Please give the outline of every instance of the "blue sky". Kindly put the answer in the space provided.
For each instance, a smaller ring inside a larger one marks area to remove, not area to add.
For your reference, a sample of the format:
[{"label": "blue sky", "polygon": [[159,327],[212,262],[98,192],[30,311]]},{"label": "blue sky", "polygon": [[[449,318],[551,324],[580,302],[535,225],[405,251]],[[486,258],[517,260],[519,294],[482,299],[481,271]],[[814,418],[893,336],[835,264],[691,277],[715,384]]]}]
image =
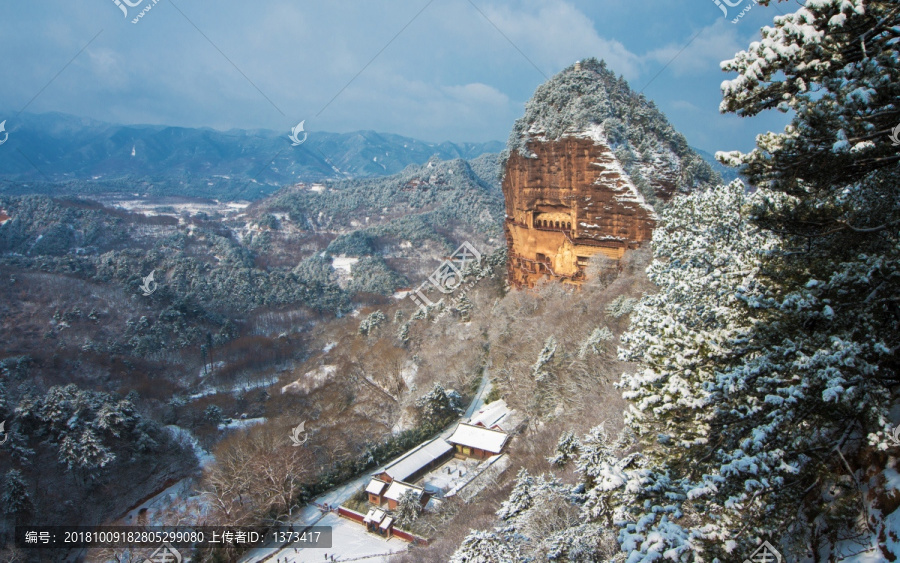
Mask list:
[{"label": "blue sky", "polygon": [[[0,120],[11,119],[24,108],[31,113],[57,111],[113,122],[163,124],[196,127],[288,130],[303,118],[308,131],[343,132],[366,129],[407,135],[429,141],[503,141],[537,85],[581,57],[596,56],[657,103],[692,145],[708,151],[752,148],[755,134],[784,127],[786,116],[777,113],[747,120],[719,114],[720,83],[728,77],[718,65],[759,37],[759,28],[793,4],[764,7],[745,0],[729,16],[752,4],[752,9],[736,24],[725,18],[713,0],[668,1],[582,0],[421,0],[308,2],[299,0],[219,1],[179,0],[130,0],[127,19],[114,0],[7,2],[0,4],[0,77]],[[136,25],[130,21],[146,7],[152,7]]]}]

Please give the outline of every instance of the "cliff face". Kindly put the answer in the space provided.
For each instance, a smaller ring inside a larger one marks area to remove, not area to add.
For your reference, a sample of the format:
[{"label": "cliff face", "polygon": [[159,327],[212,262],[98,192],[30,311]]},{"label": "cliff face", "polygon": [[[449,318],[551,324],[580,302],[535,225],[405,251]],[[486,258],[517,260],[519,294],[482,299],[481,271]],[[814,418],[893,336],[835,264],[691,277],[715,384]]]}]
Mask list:
[{"label": "cliff face", "polygon": [[548,278],[576,284],[585,280],[585,267],[589,258],[599,253],[618,260],[629,250],[650,239],[654,223],[654,208],[665,204],[674,195],[721,182],[720,178],[690,147],[652,102],[630,89],[624,79],[618,78],[600,61],[590,59],[567,68],[539,87],[514,126],[508,142],[508,157],[501,164],[504,173],[502,186],[506,202],[506,232],[509,249],[509,278],[512,285],[532,287],[539,279]]},{"label": "cliff face", "polygon": [[506,232],[509,249],[508,269],[510,282],[516,286],[533,287],[542,277],[575,284],[583,282],[588,259],[599,253],[619,260],[627,249],[636,247],[650,238],[655,223],[653,209],[648,205],[625,173],[612,151],[600,126],[594,125],[582,134],[566,136],[553,141],[533,139],[526,144],[527,155],[514,151],[507,161],[502,186],[506,204]]}]

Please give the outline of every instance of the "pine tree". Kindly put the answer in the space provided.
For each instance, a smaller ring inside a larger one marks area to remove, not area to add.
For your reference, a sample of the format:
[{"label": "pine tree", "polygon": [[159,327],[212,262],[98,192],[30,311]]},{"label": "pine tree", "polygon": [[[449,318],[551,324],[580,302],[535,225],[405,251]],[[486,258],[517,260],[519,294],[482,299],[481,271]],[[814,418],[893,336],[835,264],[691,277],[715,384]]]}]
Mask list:
[{"label": "pine tree", "polygon": [[0,502],[2,502],[4,513],[14,517],[20,517],[32,512],[33,506],[27,484],[23,475],[18,469],[10,469],[6,475],[2,498],[0,498]]},{"label": "pine tree", "polygon": [[609,530],[592,522],[587,522],[556,533],[552,535],[544,541],[547,560],[574,563],[605,563],[613,561],[624,561],[624,559],[614,559],[618,548],[615,537]]},{"label": "pine tree", "polygon": [[492,532],[474,531],[467,536],[459,548],[450,559],[450,563],[516,563],[521,560],[516,550],[511,547],[509,542],[498,534]]},{"label": "pine tree", "polygon": [[367,336],[386,321],[386,317],[382,311],[375,311],[370,314],[360,323],[358,331],[359,335]]},{"label": "pine tree", "polygon": [[77,466],[83,469],[92,469],[104,467],[115,459],[115,455],[107,448],[90,428],[86,428],[82,433],[76,449],[77,453]]},{"label": "pine tree", "polygon": [[411,490],[409,490],[401,495],[395,514],[396,523],[400,526],[407,529],[415,523],[424,511],[419,494]]},{"label": "pine tree", "polygon": [[398,332],[398,339],[404,343],[408,342],[409,338],[409,334],[410,322],[405,322],[400,325]]},{"label": "pine tree", "polygon": [[516,477],[515,485],[508,498],[501,503],[501,507],[497,512],[497,516],[502,520],[508,520],[521,514],[533,505],[533,499],[534,479],[525,468],[521,468]]},{"label": "pine tree", "polygon": [[[642,370],[622,376],[625,397],[632,403],[626,422],[643,438],[645,459],[630,470],[615,461],[616,451],[595,447],[596,459],[586,460],[587,445],[583,440],[580,467],[588,478],[589,492],[586,508],[595,518],[618,516],[623,550],[637,549],[648,558],[664,551],[704,560],[752,551],[760,538],[789,538],[798,551],[791,558],[803,557],[811,540],[812,520],[821,529],[854,529],[856,519],[841,511],[822,513],[809,493],[839,479],[846,466],[838,452],[865,436],[875,441],[889,415],[890,397],[876,373],[886,373],[882,367],[895,330],[889,330],[855,298],[860,275],[847,265],[822,281],[808,277],[785,277],[790,268],[782,264],[785,242],[780,236],[755,227],[750,211],[763,204],[782,205],[786,196],[763,189],[750,196],[737,184],[673,201],[653,239],[657,258],[647,271],[660,293],[644,298],[633,314],[631,331],[623,336],[623,359],[638,362]],[[650,536],[663,539],[655,545],[647,542]]]},{"label": "pine tree", "polygon": [[[784,288],[749,304],[768,313],[766,331],[760,331],[760,341],[767,341],[771,368],[792,378],[783,393],[760,397],[767,405],[780,398],[797,413],[805,413],[787,444],[798,451],[818,452],[794,464],[788,492],[778,498],[789,503],[800,487],[806,496],[830,497],[831,484],[847,479],[865,482],[866,464],[873,464],[865,448],[887,450],[893,424],[889,413],[899,378],[897,357],[900,341],[900,160],[896,139],[900,133],[900,66],[896,60],[900,10],[896,1],[825,1],[809,3],[792,14],[777,18],[773,27],[764,29],[762,40],[722,65],[739,76],[723,84],[723,110],[750,117],[771,108],[795,112],[785,132],[761,135],[753,152],[721,154],[720,159],[740,165],[751,181],[778,195],[761,199],[751,210],[754,223],[781,236],[783,249],[766,258],[764,267],[773,284]],[[815,519],[815,532],[790,529],[797,542],[812,544],[817,551],[829,549],[827,538],[859,531],[874,535],[884,534],[878,513],[890,507],[858,508],[852,512],[834,509],[835,501],[819,511],[807,502],[798,501],[800,518]],[[790,418],[770,415],[769,426],[790,427]],[[753,438],[783,445],[768,428]],[[765,377],[769,370],[755,372]]]},{"label": "pine tree", "polygon": [[532,367],[532,377],[539,382],[543,381],[551,375],[551,374],[543,368],[552,361],[557,350],[558,344],[555,336],[551,335],[547,339],[541,352],[536,362]]},{"label": "pine tree", "polygon": [[104,404],[97,412],[95,418],[94,426],[98,429],[108,432],[116,437],[120,437],[124,431],[132,429],[137,419],[133,403],[128,398],[115,403],[109,402]]},{"label": "pine tree", "polygon": [[223,411],[219,406],[215,405],[209,405],[204,412],[204,417],[206,421],[213,425],[217,425],[222,423],[223,419]]},{"label": "pine tree", "polygon": [[455,305],[455,309],[460,315],[462,321],[466,322],[470,319],[470,315],[472,310],[474,306],[469,298],[465,295],[461,295],[457,301]]},{"label": "pine tree", "polygon": [[631,313],[638,299],[631,298],[623,295],[620,295],[609,304],[606,309],[606,313],[610,318],[618,319]]},{"label": "pine tree", "polygon": [[441,427],[457,416],[462,412],[462,398],[457,392],[453,391],[447,392],[440,383],[435,383],[433,389],[417,400],[415,405],[419,412],[419,416],[421,421],[434,427]]},{"label": "pine tree", "polygon": [[[757,138],[757,148],[745,155],[736,152],[719,154],[720,160],[741,166],[752,183],[788,193],[802,199],[816,200],[837,195],[842,187],[852,185],[874,172],[894,175],[900,157],[888,137],[900,121],[900,109],[896,104],[900,91],[900,67],[896,59],[897,28],[900,18],[895,1],[827,0],[810,4],[794,13],[775,18],[775,26],[763,28],[762,40],[723,64],[723,70],[737,72],[737,78],[724,82],[721,110],[743,116],[754,116],[770,109],[796,112],[783,133],[768,133]],[[851,217],[831,216],[829,224],[807,224],[811,232],[822,232],[841,225],[838,221],[846,220],[845,229],[877,222],[881,217],[868,217],[861,212]],[[813,207],[803,209],[812,214]]]},{"label": "pine tree", "polygon": [[574,527],[582,520],[578,505],[579,495],[569,486],[554,478],[549,478],[544,475],[533,476],[523,467],[517,475],[514,487],[508,499],[503,502],[497,514],[503,523],[496,530],[511,552],[519,553],[521,560],[531,560],[544,559],[539,555],[554,551],[561,554],[575,548],[563,539],[571,535],[570,529]]},{"label": "pine tree", "polygon": [[574,433],[570,431],[565,431],[560,437],[556,446],[554,455],[547,459],[552,465],[558,467],[565,467],[568,463],[575,455],[580,447],[580,442]]},{"label": "pine tree", "polygon": [[604,346],[604,342],[611,340],[613,336],[612,332],[606,327],[595,328],[579,349],[578,355],[579,359],[583,359],[587,356],[588,352],[592,352],[595,354],[600,354],[603,350]]}]

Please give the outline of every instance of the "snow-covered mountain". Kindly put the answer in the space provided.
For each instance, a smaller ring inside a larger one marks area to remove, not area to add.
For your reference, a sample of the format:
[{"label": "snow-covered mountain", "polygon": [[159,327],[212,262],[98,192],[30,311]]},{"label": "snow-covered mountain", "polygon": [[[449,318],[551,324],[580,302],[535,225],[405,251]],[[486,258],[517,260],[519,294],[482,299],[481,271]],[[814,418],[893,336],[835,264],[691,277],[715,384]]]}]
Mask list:
[{"label": "snow-covered mountain", "polygon": [[585,133],[593,126],[600,126],[615,156],[634,184],[651,204],[666,200],[677,192],[685,193],[700,187],[709,187],[721,181],[720,177],[702,157],[690,147],[683,135],[676,131],[652,101],[632,90],[626,81],[609,70],[604,62],[589,58],[568,67],[540,86],[526,106],[524,116],[517,120],[509,137],[506,157],[513,151],[527,157],[530,153],[528,146],[529,141],[553,141]]}]

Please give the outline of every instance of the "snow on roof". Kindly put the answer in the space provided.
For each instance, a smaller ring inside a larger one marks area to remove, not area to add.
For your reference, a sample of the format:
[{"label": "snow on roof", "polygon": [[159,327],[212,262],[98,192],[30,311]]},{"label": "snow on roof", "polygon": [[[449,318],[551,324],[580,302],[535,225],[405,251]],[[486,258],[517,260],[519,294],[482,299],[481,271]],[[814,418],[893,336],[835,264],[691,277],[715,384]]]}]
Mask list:
[{"label": "snow on roof", "polygon": [[503,424],[510,415],[512,411],[508,406],[503,399],[498,399],[484,406],[480,411],[470,418],[469,423],[473,425],[491,428],[499,424],[504,430],[507,429]]},{"label": "snow on roof", "polygon": [[386,517],[381,523],[379,527],[386,530],[387,529],[392,525],[393,521],[393,517]]},{"label": "snow on roof", "polygon": [[384,518],[386,512],[376,508],[372,508],[374,509],[370,509],[364,519],[364,522],[381,522]]},{"label": "snow on roof", "polygon": [[500,453],[508,438],[508,434],[504,432],[476,426],[470,424],[460,423],[451,437],[446,440],[450,443],[475,448],[494,453]]},{"label": "snow on roof", "polygon": [[376,478],[373,478],[369,483],[366,488],[366,492],[371,494],[380,495],[384,490],[387,485],[387,483]]},{"label": "snow on roof", "polygon": [[413,491],[419,498],[424,492],[424,488],[395,480],[391,484],[384,496],[388,499],[396,501],[399,501],[402,496],[408,491]]},{"label": "snow on roof", "polygon": [[405,480],[433,461],[448,453],[453,447],[442,439],[435,439],[425,443],[412,450],[402,457],[393,463],[385,467],[384,472],[388,474],[393,480]]}]

